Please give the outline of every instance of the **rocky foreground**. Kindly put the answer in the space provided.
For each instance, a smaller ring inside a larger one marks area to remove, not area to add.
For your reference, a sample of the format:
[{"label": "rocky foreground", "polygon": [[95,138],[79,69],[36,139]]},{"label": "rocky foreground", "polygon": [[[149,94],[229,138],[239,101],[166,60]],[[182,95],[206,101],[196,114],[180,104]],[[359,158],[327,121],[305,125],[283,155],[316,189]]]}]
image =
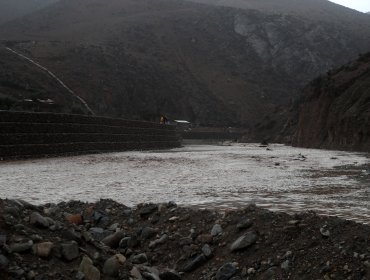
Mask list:
[{"label": "rocky foreground", "polygon": [[0,279],[84,279],[88,280],[107,279],[143,279],[156,280],[201,279],[205,280],[278,279],[370,279],[370,227],[341,219],[318,216],[312,212],[291,216],[286,214],[270,212],[252,205],[240,210],[221,212],[177,207],[175,203],[161,204],[141,204],[134,208],[130,208],[110,200],[102,200],[93,204],[71,201],[73,202],[35,206],[20,200],[0,200]]}]

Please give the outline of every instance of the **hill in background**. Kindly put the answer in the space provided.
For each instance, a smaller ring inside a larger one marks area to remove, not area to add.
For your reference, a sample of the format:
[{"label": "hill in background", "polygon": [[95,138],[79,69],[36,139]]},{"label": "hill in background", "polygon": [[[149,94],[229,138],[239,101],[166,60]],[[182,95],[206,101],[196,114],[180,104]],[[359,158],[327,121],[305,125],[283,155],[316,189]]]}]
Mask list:
[{"label": "hill in background", "polygon": [[348,61],[367,51],[370,44],[370,20],[368,16],[323,0],[307,1],[290,0],[232,1],[205,1],[198,3],[176,0],[113,0],[109,1],[93,0],[89,1],[78,0],[74,1],[61,1],[45,9],[1,26],[0,35],[6,44],[35,59],[55,72],[99,114],[130,118],[150,119],[160,114],[166,114],[171,118],[186,119],[202,125],[225,126],[244,126],[252,131],[261,130],[269,134],[278,129],[288,106],[299,94],[300,88],[319,74]]}]

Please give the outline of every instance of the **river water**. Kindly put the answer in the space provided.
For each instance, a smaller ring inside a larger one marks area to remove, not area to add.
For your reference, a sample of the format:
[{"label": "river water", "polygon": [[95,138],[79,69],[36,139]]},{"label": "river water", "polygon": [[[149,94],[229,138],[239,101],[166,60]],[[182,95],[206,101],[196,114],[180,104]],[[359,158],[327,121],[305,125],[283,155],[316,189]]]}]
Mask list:
[{"label": "river water", "polygon": [[231,145],[191,145],[176,149],[162,151],[126,152],[7,162],[0,162],[0,197],[22,199],[37,204],[70,200],[95,201],[101,198],[110,198],[130,206],[145,202],[161,202],[174,201],[181,205],[203,207],[231,208],[243,206],[252,203],[275,211],[296,212],[314,210],[321,214],[337,216],[370,224],[370,190],[369,159],[368,154],[336,151],[297,148],[281,145],[271,145],[267,148],[254,144],[235,144]]}]

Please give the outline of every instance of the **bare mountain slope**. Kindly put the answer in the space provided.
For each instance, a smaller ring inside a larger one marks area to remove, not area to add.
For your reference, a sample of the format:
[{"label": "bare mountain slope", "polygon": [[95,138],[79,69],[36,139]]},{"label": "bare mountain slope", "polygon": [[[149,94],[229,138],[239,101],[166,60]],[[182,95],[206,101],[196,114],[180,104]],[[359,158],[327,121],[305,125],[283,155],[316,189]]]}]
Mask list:
[{"label": "bare mountain slope", "polygon": [[0,0],[0,24],[10,20],[12,20],[25,15],[32,13],[58,1],[59,0]]},{"label": "bare mountain slope", "polygon": [[356,61],[348,64],[314,80],[305,90],[306,97],[299,110],[299,118],[293,144],[300,146],[328,148],[361,150],[370,152],[370,53],[362,56]]},{"label": "bare mountain slope", "polygon": [[77,113],[85,113],[84,109],[81,103],[62,87],[47,73],[27,62],[23,59],[3,48],[0,48],[0,110],[6,110],[10,109],[17,110],[21,110],[54,112]]},{"label": "bare mountain slope", "polygon": [[[197,123],[212,125],[239,125],[255,129],[266,116],[275,114],[268,126],[274,127],[281,111],[297,93],[299,88],[316,76],[337,65],[345,63],[367,49],[370,43],[370,26],[370,18],[355,20],[359,13],[341,8],[337,16],[324,22],[302,16],[284,0],[275,1],[286,7],[287,13],[277,13],[272,11],[209,5],[177,0],[111,0],[69,1],[63,0],[51,7],[19,20],[8,23],[0,28],[0,35],[7,43],[45,65],[57,73],[100,114],[129,117],[146,118],[163,113],[175,118],[185,118]],[[337,11],[337,5],[316,0],[328,6],[327,10]],[[352,15],[353,24],[343,24],[336,17],[345,20]],[[321,9],[317,8],[308,11],[320,18]],[[267,5],[272,1],[263,0]]]}]

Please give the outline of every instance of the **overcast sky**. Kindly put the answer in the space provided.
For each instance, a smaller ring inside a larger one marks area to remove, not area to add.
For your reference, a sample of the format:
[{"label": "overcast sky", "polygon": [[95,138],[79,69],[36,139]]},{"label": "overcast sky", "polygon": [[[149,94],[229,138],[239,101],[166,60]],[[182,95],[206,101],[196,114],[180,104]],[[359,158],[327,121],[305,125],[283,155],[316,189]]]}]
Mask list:
[{"label": "overcast sky", "polygon": [[370,12],[370,0],[329,0],[332,2],[354,9],[364,12]]}]

